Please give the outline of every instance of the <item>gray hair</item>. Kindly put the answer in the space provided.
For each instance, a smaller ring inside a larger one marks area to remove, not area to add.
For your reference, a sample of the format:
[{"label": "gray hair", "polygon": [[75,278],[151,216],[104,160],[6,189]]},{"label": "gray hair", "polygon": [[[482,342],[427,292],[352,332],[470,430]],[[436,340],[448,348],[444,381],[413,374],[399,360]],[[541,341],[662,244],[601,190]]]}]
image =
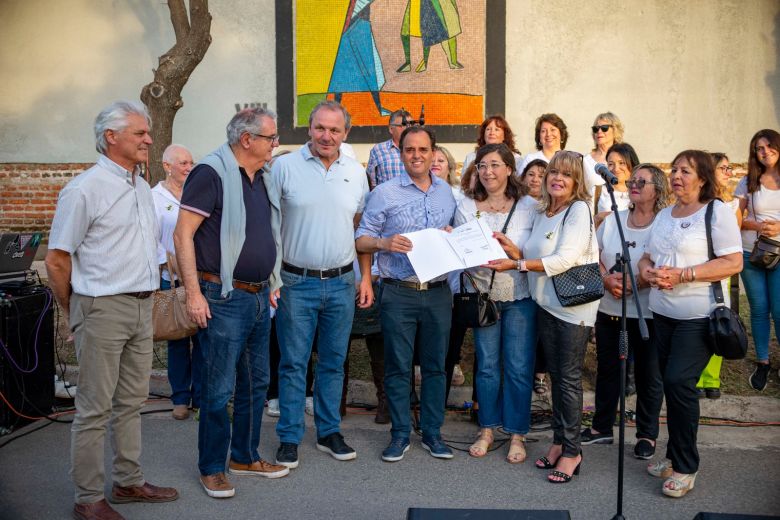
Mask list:
[{"label": "gray hair", "polygon": [[143,117],[151,127],[151,119],[147,110],[144,105],[139,102],[131,101],[116,101],[100,111],[95,120],[94,126],[96,149],[98,153],[105,154],[108,148],[108,144],[105,137],[105,132],[111,130],[116,132],[124,130],[128,125],[127,120],[129,116],[134,114]]},{"label": "gray hair", "polygon": [[188,149],[184,146],[179,144],[170,144],[164,151],[162,157],[162,162],[165,163],[172,164],[175,160],[174,156],[177,151],[181,150],[191,154]]},{"label": "gray hair", "polygon": [[309,126],[310,128],[315,114],[321,109],[327,109],[341,112],[345,121],[345,130],[349,130],[351,127],[351,116],[344,106],[339,102],[332,100],[326,100],[317,104],[312,110],[309,116]]},{"label": "gray hair", "polygon": [[596,116],[593,123],[594,126],[598,125],[599,120],[607,120],[613,127],[614,143],[620,143],[624,142],[624,126],[618,116],[611,112],[607,111]]},{"label": "gray hair", "polygon": [[230,145],[235,145],[239,142],[241,135],[245,133],[258,134],[262,131],[262,118],[268,118],[275,121],[277,117],[274,111],[260,107],[244,109],[235,114],[226,127],[227,140]]}]

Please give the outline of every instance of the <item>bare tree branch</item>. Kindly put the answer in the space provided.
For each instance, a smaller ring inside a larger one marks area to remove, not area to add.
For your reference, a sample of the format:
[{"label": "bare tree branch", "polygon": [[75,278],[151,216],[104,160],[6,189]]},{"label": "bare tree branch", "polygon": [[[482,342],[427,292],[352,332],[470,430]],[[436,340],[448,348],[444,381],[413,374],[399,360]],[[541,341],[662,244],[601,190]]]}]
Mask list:
[{"label": "bare tree branch", "polygon": [[149,110],[152,120],[152,135],[153,143],[151,147],[148,181],[152,184],[164,177],[161,162],[162,154],[165,148],[171,143],[173,123],[176,113],[183,105],[181,92],[193,71],[203,58],[211,43],[210,26],[212,18],[208,10],[208,0],[189,0],[189,19],[183,0],[169,0],[168,5],[176,38],[175,44],[159,58],[159,66],[154,72],[154,80],[143,87],[140,98]]},{"label": "bare tree branch", "polygon": [[185,7],[184,0],[168,0],[168,5],[170,13],[171,21],[174,30],[177,43],[181,41],[187,37],[190,31],[190,26],[187,11]]}]

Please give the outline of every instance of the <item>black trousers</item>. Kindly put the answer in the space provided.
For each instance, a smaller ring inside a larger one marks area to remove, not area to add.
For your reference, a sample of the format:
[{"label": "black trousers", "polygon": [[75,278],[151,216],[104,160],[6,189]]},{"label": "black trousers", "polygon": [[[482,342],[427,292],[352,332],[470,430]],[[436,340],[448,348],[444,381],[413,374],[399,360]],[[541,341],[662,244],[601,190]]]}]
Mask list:
[{"label": "black trousers", "polygon": [[700,411],[696,385],[701,374],[712,354],[709,343],[709,318],[682,320],[673,319],[654,313],[655,334],[654,345],[657,350],[667,407],[669,441],[666,456],[671,460],[674,470],[680,473],[689,474],[698,472],[699,456],[697,445],[697,436]]},{"label": "black trousers", "polygon": [[575,457],[581,452],[580,437],[583,398],[582,383],[582,372],[587,344],[592,327],[572,324],[559,319],[540,307],[537,315],[538,333],[544,351],[551,379],[553,444],[562,445],[562,456]]},{"label": "black trousers", "polygon": [[[627,322],[628,342],[634,353],[635,373],[637,392],[636,437],[655,440],[658,436],[659,426],[659,416],[663,400],[663,383],[659,366],[657,352],[652,343],[654,332],[652,319],[646,320],[651,339],[646,342],[642,340],[639,330],[639,320],[628,318]],[[595,396],[595,412],[593,422],[593,430],[603,433],[612,431],[619,399],[620,385],[619,341],[621,329],[621,318],[598,312],[596,324],[597,374]]]}]

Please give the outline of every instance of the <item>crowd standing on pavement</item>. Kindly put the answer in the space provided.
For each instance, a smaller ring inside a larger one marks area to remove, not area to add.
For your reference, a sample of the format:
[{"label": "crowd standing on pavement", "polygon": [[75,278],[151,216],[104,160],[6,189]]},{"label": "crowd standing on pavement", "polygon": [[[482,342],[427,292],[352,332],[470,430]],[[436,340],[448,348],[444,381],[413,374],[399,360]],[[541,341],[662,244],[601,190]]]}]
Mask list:
[{"label": "crowd standing on pavement", "polygon": [[[718,398],[720,363],[709,340],[708,316],[715,302],[710,283],[719,282],[728,303],[730,277],[740,273],[748,299],[757,363],[749,382],[759,392],[768,384],[770,327],[780,328],[780,269],[761,268],[748,261],[758,237],[780,241],[780,133],[762,129],[750,139],[747,173],[732,192],[728,185],[733,172],[726,154],[684,149],[673,158],[669,177],[654,164],[641,163],[618,116],[608,111],[597,116],[591,129],[594,148],[584,155],[566,149],[570,129],[556,113],[541,114],[535,124],[535,152],[522,157],[507,119],[493,114],[479,126],[475,150],[466,157],[459,180],[451,153],[437,145],[435,132],[416,123],[404,109],[389,114],[389,139],[372,148],[366,169],[345,151],[351,116],[339,102],[326,100],[314,107],[309,118],[309,142],[271,162],[280,143],[275,113],[260,107],[241,110],[226,124],[227,141],[195,164],[186,147],[172,144],[163,154],[164,179],[152,189],[139,172],[148,161],[150,117],[142,104],[120,101],[107,106],[95,119],[97,163],[67,184],[59,195],[46,261],[51,288],[73,331],[80,371],[71,441],[71,473],[75,486],[73,517],[80,519],[122,519],[104,498],[103,444],[110,426],[113,450],[111,503],[176,501],[177,490],[147,483],[139,463],[141,448],[140,410],[147,395],[152,361],[152,291],[183,285],[188,315],[199,327],[196,336],[168,343],[169,377],[176,420],[197,411],[199,481],[210,498],[235,496],[229,475],[281,478],[298,466],[306,412],[314,416],[317,449],[342,462],[359,456],[339,431],[346,395],[345,367],[351,336],[367,339],[379,404],[375,421],[391,424],[389,441],[380,458],[389,463],[401,461],[412,446],[410,409],[416,363],[421,373],[420,413],[421,447],[440,460],[455,456],[441,435],[447,393],[459,359],[465,328],[453,314],[453,293],[460,290],[457,271],[421,283],[407,256],[414,244],[404,234],[430,228],[446,230],[482,218],[508,257],[466,270],[478,291],[488,293],[501,313],[496,324],[475,328],[474,400],[480,429],[468,455],[479,458],[489,455],[498,427],[510,435],[506,462],[524,463],[532,393],[551,393],[553,442],[534,463],[554,485],[567,483],[583,469],[583,445],[609,444],[622,382],[637,392],[636,459],[655,457],[661,404],[667,400],[669,438],[664,455],[647,465],[649,474],[663,478],[662,494],[678,498],[693,490],[700,466],[696,443],[700,397]],[[565,305],[556,293],[555,279],[585,264],[598,265],[606,294],[599,300]],[[596,408],[592,427],[582,429],[582,371],[586,347],[595,330],[597,357]],[[276,387],[269,413],[276,416],[279,448],[267,461],[258,453],[263,413],[272,372]],[[628,297],[629,376],[621,382],[617,354],[623,291]],[[637,294],[623,284],[618,223],[628,239]],[[602,162],[615,178],[616,213],[598,168]],[[634,299],[652,331],[647,342],[640,337]],[[269,344],[278,344],[278,358],[270,362]],[[318,362],[307,380],[313,350]]]}]

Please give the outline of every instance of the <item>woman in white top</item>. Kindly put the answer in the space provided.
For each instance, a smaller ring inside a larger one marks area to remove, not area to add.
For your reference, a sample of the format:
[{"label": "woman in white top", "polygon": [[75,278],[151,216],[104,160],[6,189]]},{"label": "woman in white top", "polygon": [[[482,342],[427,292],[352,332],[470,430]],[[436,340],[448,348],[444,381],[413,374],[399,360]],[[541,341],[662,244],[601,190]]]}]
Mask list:
[{"label": "woman in white top", "polygon": [[[161,239],[158,245],[158,260],[161,266],[167,262],[167,253],[174,255],[173,233],[177,222],[183,186],[193,166],[192,156],[186,148],[180,145],[172,144],[164,151],[162,160],[166,178],[158,183],[152,190],[159,225],[161,232]],[[200,388],[200,352],[197,336],[169,341],[167,350],[168,376],[172,391],[171,400],[173,404],[173,418],[181,420],[189,418],[189,405],[195,409],[199,408]],[[174,282],[167,268],[163,268],[161,278],[161,289],[169,289]]]},{"label": "woman in white top", "polygon": [[623,142],[624,130],[623,124],[617,116],[611,112],[606,112],[597,115],[591,128],[594,145],[593,149],[589,154],[585,155],[583,159],[586,182],[590,191],[594,194],[594,198],[597,202],[602,190],[599,186],[603,186],[604,181],[600,175],[596,173],[595,168],[598,163],[606,164],[607,158],[607,152],[612,145]]},{"label": "woman in white top", "polygon": [[[551,277],[563,273],[576,266],[596,262],[598,258],[598,248],[582,166],[582,156],[577,152],[558,151],[548,165],[544,181],[541,209],[536,212],[531,234],[521,250],[510,240],[500,234],[496,235],[510,258],[516,261],[516,269],[528,273],[529,292],[540,308],[537,313],[537,330],[545,355],[552,383],[553,429],[553,444],[544,456],[538,459],[535,465],[541,469],[556,468],[547,477],[551,483],[568,483],[574,474],[578,474],[581,461],[580,432],[582,413],[582,368],[588,339],[594,324],[599,301],[565,307],[560,304]],[[511,267],[513,262],[505,260],[492,262],[501,268]]]},{"label": "woman in white top", "polygon": [[[742,220],[742,213],[739,207],[740,199],[734,198],[729,187],[730,180],[734,174],[728,158],[724,153],[717,152],[710,154],[715,165],[715,176],[718,189],[718,198],[722,201],[734,212],[738,225],[740,225]],[[699,396],[714,399],[720,398],[720,374],[723,357],[713,354],[709,362],[703,371],[697,385]]]},{"label": "woman in white top", "polygon": [[[614,214],[609,214],[597,231],[600,247],[600,265],[605,287],[605,295],[601,300],[596,322],[597,373],[595,395],[595,412],[591,427],[581,432],[582,444],[613,444],[613,426],[619,398],[620,380],[619,341],[621,330],[622,304],[622,266],[616,262],[616,254],[622,254],[622,243]],[[656,353],[652,345],[653,328],[651,314],[648,307],[649,286],[637,279],[639,303],[651,337],[647,342],[641,338],[635,300],[630,281],[626,287],[627,298],[626,305],[628,344],[633,354],[636,383],[637,405],[635,458],[648,459],[653,456],[659,429],[659,415],[663,399],[663,386]],[[618,213],[626,241],[632,244],[629,249],[632,272],[638,276],[638,263],[650,238],[656,216],[670,202],[670,190],[666,174],[654,165],[645,163],[637,166],[627,183],[632,206]]]},{"label": "woman in white top", "polygon": [[753,338],[756,351],[757,365],[750,379],[751,387],[760,391],[765,388],[770,367],[769,360],[769,343],[771,328],[770,318],[774,323],[776,340],[780,332],[780,268],[769,270],[751,264],[748,260],[758,234],[780,242],[780,164],[778,160],[780,153],[780,135],[776,130],[764,129],[754,135],[750,143],[748,167],[748,175],[740,180],[734,195],[740,200],[740,210],[748,210],[741,227],[744,267],[741,273],[750,308],[750,318]]},{"label": "woman in white top", "polygon": [[[478,420],[481,428],[478,440],[469,449],[470,456],[481,457],[487,455],[494,438],[494,429],[500,427],[511,435],[507,461],[511,463],[522,463],[526,457],[524,442],[530,426],[532,382],[536,341],[536,305],[530,297],[526,275],[514,269],[497,271],[482,266],[468,269],[480,292],[489,292],[500,313],[500,320],[494,325],[474,329],[478,373],[475,378],[479,400]],[[478,150],[475,163],[478,175],[473,197],[466,197],[458,205],[454,219],[455,227],[476,219],[482,219],[493,232],[500,232],[506,224],[505,236],[517,247],[521,247],[530,234],[534,210],[519,202],[526,192],[515,173],[515,162],[511,151],[504,143],[483,146]]]},{"label": "woman in white top", "polygon": [[549,162],[557,151],[565,149],[568,138],[568,134],[567,127],[563,120],[556,114],[552,113],[543,114],[536,120],[535,127],[535,144],[537,151],[527,155],[517,171],[523,171],[528,163],[536,159],[540,159]]},{"label": "woman in white top", "polygon": [[[625,183],[630,177],[634,168],[640,163],[639,159],[633,147],[627,143],[618,143],[609,148],[607,155],[607,166],[610,172],[618,178],[618,184],[614,185],[614,195],[618,210],[623,210],[628,208],[630,203],[629,190]],[[596,216],[595,220],[598,227],[605,217],[611,214],[611,198],[607,189],[603,187],[600,191],[600,196],[597,201]]]},{"label": "woman in white top", "polygon": [[464,160],[461,172],[461,177],[464,176],[468,168],[474,161],[476,154],[476,150],[487,144],[493,144],[504,143],[512,152],[515,158],[516,166],[514,171],[519,172],[522,161],[522,156],[515,146],[514,134],[505,118],[501,115],[492,115],[485,119],[481,124],[478,130],[478,135],[476,148],[474,152],[469,152]]},{"label": "woman in white top", "polygon": [[440,178],[449,184],[452,190],[456,203],[465,197],[460,186],[460,180],[457,175],[456,168],[456,163],[452,155],[446,147],[438,146],[434,149],[433,158],[430,170],[433,174]]},{"label": "woman in white top", "polygon": [[[708,153],[697,150],[686,150],[677,155],[673,161],[670,180],[676,203],[660,212],[655,220],[652,236],[639,265],[641,279],[652,287],[648,306],[653,313],[655,347],[663,379],[667,410],[669,438],[665,458],[648,466],[648,473],[666,478],[661,490],[666,496],[681,497],[693,488],[699,466],[699,456],[696,444],[699,415],[699,403],[695,385],[711,354],[711,342],[709,334],[709,315],[715,303],[711,282],[721,282],[725,303],[729,305],[729,294],[724,280],[742,269],[741,243],[737,224],[731,209],[716,198],[717,192],[713,161]],[[709,204],[712,204],[711,235],[715,259],[709,260],[705,218]]]}]

